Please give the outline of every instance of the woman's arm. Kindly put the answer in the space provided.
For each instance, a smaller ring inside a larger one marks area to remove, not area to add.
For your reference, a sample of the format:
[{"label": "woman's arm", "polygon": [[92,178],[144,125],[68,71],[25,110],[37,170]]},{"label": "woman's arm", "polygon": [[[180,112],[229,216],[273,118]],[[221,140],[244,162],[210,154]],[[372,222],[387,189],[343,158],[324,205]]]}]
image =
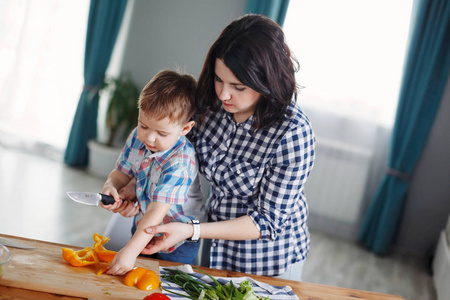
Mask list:
[{"label": "woman's arm", "polygon": [[279,143],[274,155],[268,163],[264,176],[261,181],[259,186],[258,207],[252,211],[246,212],[259,228],[261,233],[261,239],[266,240],[275,240],[281,235],[285,235],[286,226],[292,226],[292,221],[298,222],[299,226],[306,227],[306,221],[308,213],[305,194],[304,196],[304,186],[311,171],[313,166],[315,154],[315,136],[309,123],[303,118],[297,117],[298,121],[298,125],[292,126],[286,132]]},{"label": "woman's arm", "polygon": [[[243,216],[235,219],[217,222],[213,222],[200,224],[200,238],[209,239],[237,240],[257,239],[260,238],[260,233],[257,227],[254,223],[249,216]],[[187,238],[189,238],[193,235],[192,235]]]},{"label": "woman's arm", "polygon": [[[260,232],[255,224],[249,216],[243,216],[238,218],[230,220],[216,222],[202,223],[200,225],[200,238],[207,239],[242,240],[255,239],[261,238]],[[145,228],[146,233],[153,235],[160,233],[165,233],[162,236],[154,237],[150,243],[141,253],[146,254],[151,254],[165,250],[182,241],[192,237],[193,233],[193,225],[177,222]]]}]

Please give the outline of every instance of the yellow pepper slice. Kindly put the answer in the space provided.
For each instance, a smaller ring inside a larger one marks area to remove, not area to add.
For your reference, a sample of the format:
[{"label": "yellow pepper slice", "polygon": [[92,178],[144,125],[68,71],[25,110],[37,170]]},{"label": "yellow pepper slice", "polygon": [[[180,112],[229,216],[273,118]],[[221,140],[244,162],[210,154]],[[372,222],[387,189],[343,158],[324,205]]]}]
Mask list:
[{"label": "yellow pepper slice", "polygon": [[104,236],[97,234],[99,233],[94,233],[93,238],[95,243],[94,243],[93,247],[100,261],[107,262],[111,262],[114,258],[117,253],[116,251],[108,250],[104,247],[104,243],[105,244],[111,239],[108,237]]},{"label": "yellow pepper slice", "polygon": [[129,272],[126,276],[124,280],[124,284],[128,286],[132,286],[136,285],[138,289],[149,291],[158,288],[160,284],[160,280],[158,275],[154,271],[139,267],[136,267]]},{"label": "yellow pepper slice", "polygon": [[95,252],[91,247],[88,247],[81,250],[76,251],[72,249],[66,248],[62,248],[62,254],[64,259],[72,265],[77,267],[91,265],[96,264],[100,261],[99,260]]}]

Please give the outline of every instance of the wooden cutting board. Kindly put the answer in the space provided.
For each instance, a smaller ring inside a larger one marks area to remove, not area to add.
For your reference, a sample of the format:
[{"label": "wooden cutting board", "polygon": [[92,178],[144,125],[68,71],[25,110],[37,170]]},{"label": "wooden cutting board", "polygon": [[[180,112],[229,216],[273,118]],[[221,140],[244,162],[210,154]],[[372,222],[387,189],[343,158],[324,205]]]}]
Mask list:
[{"label": "wooden cutting board", "polygon": [[[29,250],[7,247],[11,251],[12,257],[4,275],[0,282],[0,285],[69,296],[101,300],[102,299],[142,299],[146,296],[155,292],[161,292],[160,288],[150,291],[144,291],[140,290],[136,287],[130,287],[123,284],[123,280],[125,276],[95,275],[99,269],[108,264],[102,263],[93,266],[77,267],[73,267],[63,259],[61,247],[73,248],[77,250],[82,248],[74,247],[70,247],[58,244],[40,241],[34,243],[35,249]],[[141,267],[155,271],[159,276],[159,265],[158,261],[144,258],[138,258],[135,265]],[[24,242],[22,239],[8,236],[3,236],[9,239]],[[25,243],[30,244],[29,239]]]}]

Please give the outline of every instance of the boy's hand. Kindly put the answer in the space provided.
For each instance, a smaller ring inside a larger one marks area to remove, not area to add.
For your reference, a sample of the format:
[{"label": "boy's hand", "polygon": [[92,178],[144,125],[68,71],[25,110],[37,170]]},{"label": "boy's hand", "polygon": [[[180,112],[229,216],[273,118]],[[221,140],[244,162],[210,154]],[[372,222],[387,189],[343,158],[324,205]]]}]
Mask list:
[{"label": "boy's hand", "polygon": [[110,211],[116,210],[122,206],[122,199],[119,195],[118,189],[127,185],[133,177],[132,175],[128,175],[122,172],[115,168],[109,175],[105,183],[103,188],[102,193],[108,195],[113,196],[115,200],[115,203],[111,205],[105,205],[101,204],[101,208],[102,207]]},{"label": "boy's hand", "polygon": [[136,183],[133,178],[128,184],[120,189],[118,193],[119,198],[123,201],[121,205],[113,210],[114,214],[115,213],[119,212],[122,216],[127,217],[132,217],[139,213],[140,209],[140,205],[137,201],[136,196]]},{"label": "boy's hand", "polygon": [[121,199],[125,200],[136,201],[136,182],[134,178],[130,181],[130,182],[119,190],[119,195]]},{"label": "boy's hand", "polygon": [[112,275],[124,275],[134,267],[136,260],[136,255],[131,251],[125,246],[123,249],[118,252],[111,263],[108,267],[108,271],[105,273]]},{"label": "boy's hand", "polygon": [[132,217],[139,213],[140,209],[140,204],[129,200],[124,200],[126,201],[123,201],[121,206],[116,209],[113,210],[114,214],[115,213],[119,212],[122,216],[127,217]]},{"label": "boy's hand", "polygon": [[107,185],[105,184],[102,191],[103,194],[113,196],[115,200],[115,203],[110,205],[105,205],[101,202],[100,201],[100,206],[105,209],[111,211],[113,211],[117,209],[121,206],[123,201],[122,200],[119,195],[115,187],[111,185]]}]

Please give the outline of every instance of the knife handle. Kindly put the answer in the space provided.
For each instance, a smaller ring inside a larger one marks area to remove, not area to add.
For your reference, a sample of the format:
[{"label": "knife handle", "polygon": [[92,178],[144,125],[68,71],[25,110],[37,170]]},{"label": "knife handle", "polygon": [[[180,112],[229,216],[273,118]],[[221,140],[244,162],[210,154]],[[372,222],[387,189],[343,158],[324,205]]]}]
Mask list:
[{"label": "knife handle", "polygon": [[114,197],[110,196],[111,195],[100,194],[101,198],[101,202],[105,205],[107,205],[114,204],[115,202],[115,201]]}]

